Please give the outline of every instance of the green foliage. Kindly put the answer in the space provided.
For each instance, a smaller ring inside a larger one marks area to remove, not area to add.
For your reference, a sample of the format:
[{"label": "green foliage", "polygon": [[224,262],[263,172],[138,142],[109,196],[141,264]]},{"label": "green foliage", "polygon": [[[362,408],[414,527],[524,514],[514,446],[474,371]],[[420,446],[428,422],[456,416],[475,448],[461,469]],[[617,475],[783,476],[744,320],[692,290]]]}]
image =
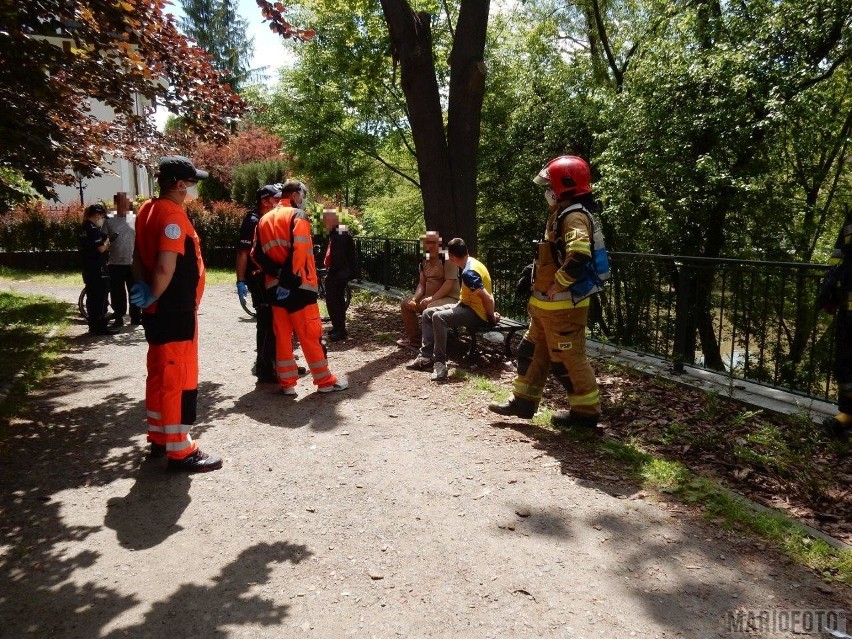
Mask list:
[{"label": "green foliage", "polygon": [[202,255],[211,255],[216,248],[232,247],[236,245],[242,220],[248,210],[235,202],[211,202],[207,205],[203,204],[201,200],[193,200],[187,203],[187,212],[200,239]]},{"label": "green foliage", "polygon": [[244,125],[223,144],[200,142],[187,152],[197,166],[202,167],[209,172],[210,178],[199,182],[199,195],[206,201],[231,199],[234,172],[239,165],[275,160],[282,160],[290,163],[293,159],[282,152],[282,139],[258,127],[250,125]]},{"label": "green foliage", "polygon": [[206,202],[221,201],[225,201],[230,199],[231,195],[230,189],[223,185],[221,181],[212,175],[207,179],[203,180],[198,183],[198,190],[199,198]]},{"label": "green foliage", "polygon": [[287,141],[287,147],[296,157],[296,170],[310,177],[311,184],[318,193],[345,206],[362,206],[368,194],[382,190],[376,175],[383,160],[383,147],[388,140],[395,140],[395,146],[410,145],[409,135],[403,125],[405,115],[403,98],[394,92],[393,65],[387,54],[389,46],[387,32],[378,2],[363,2],[364,10],[356,12],[348,5],[319,2],[306,2],[299,5],[317,32],[316,37],[294,50],[300,62],[284,73],[277,90],[266,100],[265,109],[256,116],[257,120]]},{"label": "green foliage", "polygon": [[493,15],[489,35],[486,61],[489,69],[488,88],[483,107],[478,184],[480,240],[486,246],[505,245],[507,237],[531,239],[538,236],[543,228],[547,213],[542,190],[531,181],[547,160],[567,152],[589,158],[595,154],[594,135],[599,110],[581,60],[562,55],[554,43],[559,42],[560,30],[559,15],[553,7],[533,3],[517,13]]},{"label": "green foliage", "polygon": [[849,23],[850,8],[837,5],[827,9],[793,2],[766,3],[757,1],[723,6],[717,16],[708,14],[701,3],[669,11],[648,2],[650,24],[638,21],[629,26],[642,53],[631,60],[620,91],[607,97],[599,137],[602,149],[597,159],[602,176],[600,186],[607,199],[613,224],[612,243],[618,250],[638,250],[708,256],[731,255],[809,261],[828,220],[839,218],[838,205],[832,201],[843,181],[843,149],[848,146],[850,98],[844,69],[826,73],[827,60],[842,65],[848,46],[837,32],[827,32],[818,25]]},{"label": "green foliage", "polygon": [[233,185],[231,191],[231,198],[233,202],[248,208],[253,208],[256,204],[256,194],[258,189],[264,185],[285,182],[288,176],[288,163],[284,160],[266,160],[266,161],[244,164],[236,167],[233,172]]},{"label": "green foliage", "polygon": [[3,187],[0,191],[0,215],[4,214],[16,206],[27,203],[37,197],[36,193],[20,171],[10,168],[0,167],[0,183]]},{"label": "green foliage", "polygon": [[250,69],[250,64],[253,54],[253,40],[246,35],[248,22],[240,16],[236,9],[237,3],[232,0],[180,0],[185,17],[179,22],[183,32],[194,39],[200,48],[204,50],[210,55],[214,67],[223,74],[223,81],[231,86],[237,93],[246,82],[256,78],[258,74]]}]

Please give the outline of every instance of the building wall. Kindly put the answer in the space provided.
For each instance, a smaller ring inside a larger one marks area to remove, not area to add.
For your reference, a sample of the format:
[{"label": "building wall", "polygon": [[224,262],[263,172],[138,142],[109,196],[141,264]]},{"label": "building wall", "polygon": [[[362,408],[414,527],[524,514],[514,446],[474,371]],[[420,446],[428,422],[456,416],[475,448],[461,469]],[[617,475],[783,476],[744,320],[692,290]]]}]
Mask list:
[{"label": "building wall", "polygon": [[[111,204],[114,196],[117,192],[125,192],[131,199],[141,196],[148,197],[152,194],[153,178],[143,166],[134,164],[126,159],[107,156],[102,165],[103,172],[101,176],[82,180],[82,197],[84,206],[101,201]],[[56,185],[55,189],[58,196],[58,202],[47,202],[52,205],[79,203],[81,199],[79,182],[72,186]],[[136,115],[146,115],[151,118],[156,106],[144,96],[136,94],[133,109]],[[96,100],[91,100],[91,111],[94,116],[103,121],[113,121],[114,113],[110,107]],[[70,40],[40,36],[60,47],[69,46]]]}]

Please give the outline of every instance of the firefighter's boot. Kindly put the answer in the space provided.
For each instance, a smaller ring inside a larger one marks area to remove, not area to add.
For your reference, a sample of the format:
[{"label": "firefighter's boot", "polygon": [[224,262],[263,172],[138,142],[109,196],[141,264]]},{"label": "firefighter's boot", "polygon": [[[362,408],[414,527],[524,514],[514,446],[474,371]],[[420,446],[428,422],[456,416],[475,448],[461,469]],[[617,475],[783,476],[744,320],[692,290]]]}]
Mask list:
[{"label": "firefighter's boot", "polygon": [[554,428],[561,429],[581,428],[590,429],[596,432],[600,432],[598,425],[598,417],[595,415],[584,415],[576,414],[569,410],[559,410],[554,412],[551,418],[551,424]]},{"label": "firefighter's boot", "polygon": [[830,435],[836,439],[844,443],[848,443],[852,434],[852,415],[844,413],[840,413],[833,417],[828,417],[823,420],[823,425]]},{"label": "firefighter's boot", "polygon": [[529,399],[514,397],[503,403],[492,402],[487,406],[490,411],[503,416],[512,416],[529,419],[534,416],[537,409],[537,403]]}]

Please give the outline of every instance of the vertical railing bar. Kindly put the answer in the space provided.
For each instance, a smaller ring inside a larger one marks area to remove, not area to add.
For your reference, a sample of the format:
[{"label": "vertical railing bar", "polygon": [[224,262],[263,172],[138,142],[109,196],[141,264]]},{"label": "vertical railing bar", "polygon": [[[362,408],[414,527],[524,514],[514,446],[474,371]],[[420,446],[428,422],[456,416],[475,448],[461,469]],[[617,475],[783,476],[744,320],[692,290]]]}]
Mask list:
[{"label": "vertical railing bar", "polygon": [[717,334],[717,342],[719,345],[721,355],[722,333],[724,321],[725,303],[725,298],[728,269],[723,265],[721,269],[721,294],[719,308],[719,326]]},{"label": "vertical railing bar", "polygon": [[764,274],[763,283],[763,308],[761,320],[759,344],[758,367],[762,371],[765,361],[766,333],[767,319],[768,321],[769,285],[770,274],[768,271]]},{"label": "vertical railing bar", "polygon": [[780,307],[779,306],[775,359],[775,366],[773,380],[773,384],[778,384],[780,373],[780,364],[783,358],[783,351],[782,347],[783,331],[784,313],[786,304],[787,269],[782,269],[781,274]]},{"label": "vertical railing bar", "polygon": [[739,300],[742,293],[742,269],[735,267],[731,270],[736,276],[738,286],[733,287],[734,293],[734,300],[730,333],[730,339],[731,347],[729,357],[729,367],[728,365],[729,376],[734,377],[734,360],[736,344],[736,328],[737,314],[739,310]]}]

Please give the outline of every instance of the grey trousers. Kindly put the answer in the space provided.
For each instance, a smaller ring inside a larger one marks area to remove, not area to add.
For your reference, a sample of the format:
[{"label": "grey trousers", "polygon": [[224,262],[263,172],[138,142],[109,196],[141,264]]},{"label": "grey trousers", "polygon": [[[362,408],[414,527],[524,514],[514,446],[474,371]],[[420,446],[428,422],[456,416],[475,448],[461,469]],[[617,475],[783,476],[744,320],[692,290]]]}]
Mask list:
[{"label": "grey trousers", "polygon": [[446,349],[448,330],[452,328],[484,326],[488,324],[485,320],[481,319],[471,308],[461,303],[426,308],[422,315],[422,340],[420,352],[420,356],[431,359],[436,362],[446,362]]}]

